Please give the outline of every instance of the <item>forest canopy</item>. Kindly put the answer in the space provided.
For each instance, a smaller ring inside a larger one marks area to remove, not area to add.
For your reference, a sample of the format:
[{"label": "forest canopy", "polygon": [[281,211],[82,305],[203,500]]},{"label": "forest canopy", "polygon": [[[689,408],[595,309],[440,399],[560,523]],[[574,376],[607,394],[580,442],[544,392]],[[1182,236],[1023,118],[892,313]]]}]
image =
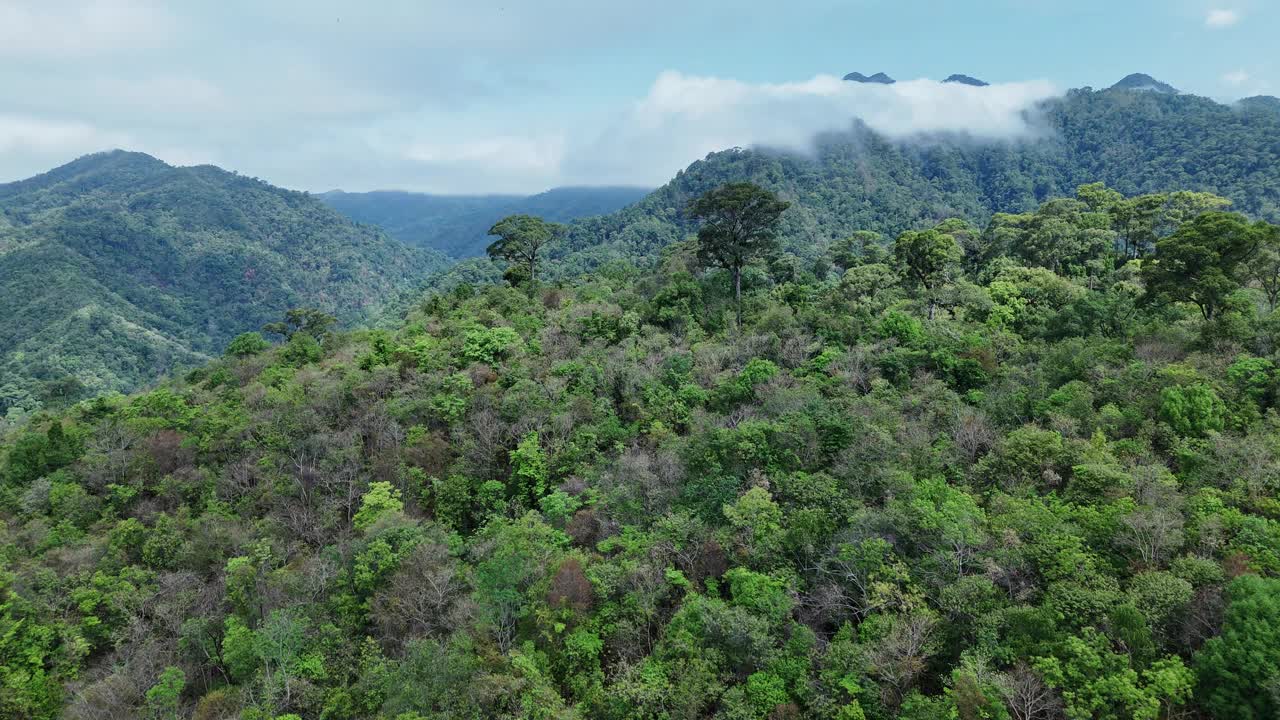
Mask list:
[{"label": "forest canopy", "polygon": [[1280,413],[1280,316],[1274,313],[1276,230],[1208,194],[1128,195],[1091,184],[1066,197],[980,222],[949,218],[893,233],[866,226],[812,252],[763,252],[743,266],[739,306],[732,267],[707,263],[694,238],[668,244],[653,267],[614,262],[582,281],[462,284],[422,298],[394,329],[344,331],[301,308],[262,334],[237,337],[226,355],[140,395],[101,397],[37,416],[0,444],[0,715],[35,718],[640,718],[1266,718],[1280,710]]},{"label": "forest canopy", "polygon": [[0,318],[0,423],[44,406],[57,407],[105,392],[134,390],[180,367],[199,365],[218,355],[236,334],[256,329],[294,306],[319,306],[348,324],[375,319],[404,292],[413,290],[444,261],[438,254],[406,247],[376,229],[351,222],[304,193],[289,191],[209,166],[175,168],[145,154],[118,151],[87,156],[36,178],[0,185],[0,292],[6,311]]}]

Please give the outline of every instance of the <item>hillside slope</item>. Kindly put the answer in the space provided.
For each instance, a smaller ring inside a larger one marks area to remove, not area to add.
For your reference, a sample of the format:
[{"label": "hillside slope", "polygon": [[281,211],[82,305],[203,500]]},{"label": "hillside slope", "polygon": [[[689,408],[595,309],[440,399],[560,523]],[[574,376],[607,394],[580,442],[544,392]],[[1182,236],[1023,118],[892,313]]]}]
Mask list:
[{"label": "hillside slope", "polygon": [[442,258],[397,242],[374,228],[357,225],[305,194],[285,190],[213,167],[172,167],[147,155],[117,151],[85,157],[43,175],[0,187],[0,416],[11,407],[32,407],[44,400],[137,387],[179,364],[202,361],[237,334],[277,319],[288,307],[313,306],[334,314],[344,323],[366,318],[441,264]]},{"label": "hillside slope", "polygon": [[317,195],[321,200],[354,220],[377,225],[399,240],[415,246],[438,250],[453,258],[463,258],[483,255],[486,247],[492,240],[486,233],[500,218],[514,214],[533,214],[555,222],[567,222],[576,219],[612,213],[643,198],[650,191],[646,189],[626,187],[562,187],[532,196],[498,195],[476,196],[451,196],[392,191],[357,193],[334,191]]},{"label": "hillside slope", "polygon": [[[1096,195],[1085,201],[1054,201],[1008,227],[986,261],[961,266],[946,226],[916,235],[939,250],[831,254],[841,273],[752,271],[738,322],[726,272],[701,272],[680,252],[651,269],[613,272],[532,294],[501,285],[428,298],[396,329],[296,335],[286,343],[230,354],[140,395],[90,400],[0,437],[0,717],[36,720],[164,717],[383,720],[555,719],[934,720],[941,718],[1276,718],[1280,699],[1265,689],[1280,673],[1280,317],[1207,229],[1233,227],[1238,242],[1257,232],[1277,263],[1280,231],[1220,214],[1189,219],[1136,268],[1116,261],[1109,227],[1127,214],[1127,201]],[[1219,272],[1188,271],[1190,283],[1232,299],[1210,322],[1167,281],[1191,248]],[[1048,255],[1042,232],[1071,241],[1070,263]],[[941,265],[932,288],[919,281],[919,263]]]}]

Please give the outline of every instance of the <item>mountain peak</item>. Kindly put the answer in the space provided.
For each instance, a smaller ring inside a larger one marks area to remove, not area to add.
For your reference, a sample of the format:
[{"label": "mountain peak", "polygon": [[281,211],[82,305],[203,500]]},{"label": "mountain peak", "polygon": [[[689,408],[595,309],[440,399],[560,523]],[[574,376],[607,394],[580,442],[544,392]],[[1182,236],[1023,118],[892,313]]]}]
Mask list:
[{"label": "mountain peak", "polygon": [[1238,100],[1235,106],[1247,110],[1254,110],[1280,112],[1280,97],[1261,95]]},{"label": "mountain peak", "polygon": [[116,176],[126,175],[135,178],[153,176],[171,168],[166,163],[145,153],[116,149],[85,155],[34,177],[9,183],[0,183],[0,199],[42,188],[46,188],[61,184],[74,183],[82,190],[90,189],[98,184]]},{"label": "mountain peak", "polygon": [[1149,75],[1141,73],[1135,73],[1127,76],[1114,85],[1109,89],[1148,92],[1153,92],[1161,94],[1180,94],[1179,90],[1168,84],[1158,80]]},{"label": "mountain peak", "polygon": [[983,87],[991,85],[987,82],[964,74],[952,74],[942,81],[945,83],[951,83],[962,84],[977,87]]},{"label": "mountain peak", "polygon": [[858,72],[852,72],[844,76],[845,81],[876,84],[892,84],[896,82],[895,80],[882,71],[868,77]]}]

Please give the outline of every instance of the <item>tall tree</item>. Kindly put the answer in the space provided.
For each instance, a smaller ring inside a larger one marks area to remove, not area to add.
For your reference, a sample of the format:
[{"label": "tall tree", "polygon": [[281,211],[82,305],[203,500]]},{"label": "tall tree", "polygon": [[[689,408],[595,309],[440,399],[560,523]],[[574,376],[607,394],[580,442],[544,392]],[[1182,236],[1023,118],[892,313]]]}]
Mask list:
[{"label": "tall tree", "polygon": [[1250,224],[1245,217],[1235,213],[1211,212],[1199,216],[1182,226],[1173,234],[1156,242],[1156,256],[1146,261],[1141,271],[1150,298],[1189,302],[1197,305],[1206,321],[1213,320],[1229,296],[1241,286],[1241,264],[1253,257],[1262,245],[1267,233],[1265,223]]},{"label": "tall tree", "polygon": [[933,320],[936,304],[936,290],[950,280],[962,258],[962,250],[953,236],[935,229],[920,231],[906,231],[898,237],[894,245],[894,258],[906,277],[923,290],[928,306],[928,317]]},{"label": "tall tree", "polygon": [[780,216],[791,205],[771,192],[751,183],[730,183],[709,191],[691,203],[688,209],[689,214],[703,222],[698,234],[698,257],[703,262],[717,265],[732,272],[737,319],[741,322],[741,269],[750,261],[774,249],[777,243],[777,228]]},{"label": "tall tree", "polygon": [[491,258],[504,260],[513,265],[522,267],[527,273],[531,294],[537,285],[537,266],[539,255],[545,246],[559,237],[564,231],[564,226],[547,222],[535,216],[521,214],[509,216],[501,220],[490,229],[488,234],[499,237],[487,247],[486,252]]},{"label": "tall tree", "polygon": [[843,272],[855,266],[882,262],[886,253],[883,236],[879,233],[871,231],[860,230],[832,243],[830,254],[833,264]]},{"label": "tall tree", "polygon": [[1258,252],[1248,265],[1248,277],[1257,282],[1267,298],[1270,309],[1274,311],[1280,301],[1280,226],[1270,225],[1260,225],[1259,229],[1262,241]]},{"label": "tall tree", "polygon": [[1280,707],[1277,696],[1280,689],[1280,581],[1247,575],[1235,580],[1227,589],[1228,604],[1221,634],[1207,642],[1195,659],[1202,689],[1204,705],[1213,717],[1258,720],[1277,717]]},{"label": "tall tree", "polygon": [[337,320],[334,316],[314,308],[295,308],[287,310],[283,320],[266,324],[262,328],[266,332],[283,336],[287,340],[292,338],[300,332],[311,336],[317,340],[323,340]]}]

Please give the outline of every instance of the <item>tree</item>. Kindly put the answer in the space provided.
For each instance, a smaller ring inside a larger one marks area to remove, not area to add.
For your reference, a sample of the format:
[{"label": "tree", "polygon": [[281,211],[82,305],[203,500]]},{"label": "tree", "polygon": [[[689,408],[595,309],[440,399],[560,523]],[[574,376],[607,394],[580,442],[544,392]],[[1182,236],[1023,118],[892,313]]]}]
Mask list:
[{"label": "tree", "polygon": [[928,317],[933,320],[936,304],[935,291],[950,280],[962,257],[961,247],[952,236],[934,229],[921,231],[906,231],[898,237],[894,245],[894,258],[906,277],[924,291],[928,305]]},{"label": "tree", "polygon": [[1204,695],[1204,705],[1214,717],[1244,720],[1259,720],[1276,717],[1280,706],[1280,581],[1247,575],[1235,580],[1227,589],[1229,602],[1221,635],[1208,641],[1196,658],[1196,667]]},{"label": "tree", "polygon": [[270,346],[259,332],[246,332],[233,339],[228,345],[225,351],[226,355],[234,357],[245,357],[255,355],[266,350]]},{"label": "tree", "polygon": [[1168,200],[1165,195],[1144,195],[1116,202],[1110,209],[1113,226],[1123,244],[1122,251],[1124,259],[1143,257],[1156,242],[1156,227],[1159,213]]},{"label": "tree", "polygon": [[563,226],[545,221],[535,216],[521,214],[506,217],[491,227],[488,234],[499,237],[487,247],[486,251],[490,258],[504,260],[513,265],[521,266],[527,271],[530,293],[537,287],[537,266],[539,254],[545,246],[563,234],[564,230]]},{"label": "tree", "polygon": [[1240,287],[1240,265],[1254,256],[1263,243],[1267,226],[1263,223],[1251,224],[1242,215],[1220,212],[1202,214],[1181,227],[1172,235],[1156,242],[1156,255],[1143,265],[1141,272],[1149,297],[1194,303],[1206,321],[1213,320],[1226,303],[1229,296]]},{"label": "tree", "polygon": [[[337,320],[334,316],[314,308],[295,308],[287,311],[283,320],[264,325],[263,330],[270,333],[280,335],[288,340],[300,333],[307,335],[318,341],[323,340]],[[252,339],[244,342],[252,343]]]},{"label": "tree", "polygon": [[882,262],[887,254],[884,245],[884,238],[880,233],[862,230],[854,232],[848,237],[838,240],[832,244],[830,252],[832,263],[842,271],[846,271],[857,266]]},{"label": "tree", "polygon": [[997,214],[992,220],[987,232],[988,237],[999,240],[999,249],[1009,252],[1029,265],[1040,266],[1062,275],[1091,275],[1105,264],[1104,258],[1114,245],[1115,232],[1111,230],[1111,218],[1105,213],[1092,211],[1086,201],[1067,199],[1057,199],[1045,203],[1035,213],[1022,215]]},{"label": "tree", "polygon": [[1257,254],[1248,265],[1248,278],[1257,282],[1267,299],[1270,309],[1274,311],[1280,301],[1280,226],[1259,224],[1258,229],[1263,239]]},{"label": "tree", "polygon": [[168,720],[177,718],[181,695],[186,683],[185,673],[178,667],[168,666],[160,675],[155,684],[145,693],[149,716],[158,720]]},{"label": "tree", "polygon": [[363,497],[361,507],[352,520],[353,526],[358,530],[366,530],[384,516],[401,512],[404,508],[399,489],[394,488],[389,482],[380,481],[371,483],[369,490]]},{"label": "tree", "polygon": [[1160,717],[1168,717],[1168,709],[1187,702],[1194,685],[1194,674],[1175,656],[1159,660],[1140,673],[1132,667],[1127,656],[1113,652],[1106,637],[1092,628],[1085,628],[1080,636],[1068,637],[1060,643],[1052,656],[1034,658],[1035,667],[1049,685],[1060,690],[1064,698],[1066,714],[1072,720],[1127,720],[1131,719],[1154,720]]},{"label": "tree", "polygon": [[698,234],[698,259],[703,262],[716,265],[732,272],[737,319],[741,323],[741,272],[747,263],[775,249],[779,219],[791,204],[779,199],[775,194],[756,185],[744,182],[727,184],[707,192],[691,203],[688,209],[689,215],[702,221]]},{"label": "tree", "polygon": [[538,431],[532,431],[520,440],[515,450],[510,451],[509,456],[515,488],[520,497],[535,501],[546,493],[549,476],[547,457],[541,446]]}]

